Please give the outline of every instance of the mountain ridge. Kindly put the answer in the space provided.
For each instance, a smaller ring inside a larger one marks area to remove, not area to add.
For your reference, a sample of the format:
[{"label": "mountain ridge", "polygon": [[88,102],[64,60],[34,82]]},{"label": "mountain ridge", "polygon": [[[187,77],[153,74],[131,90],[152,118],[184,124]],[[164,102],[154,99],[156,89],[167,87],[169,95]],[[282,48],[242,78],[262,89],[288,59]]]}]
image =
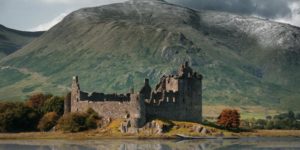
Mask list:
[{"label": "mountain ridge", "polygon": [[8,55],[13,53],[19,49],[44,33],[45,32],[34,32],[20,31],[13,29],[8,28],[3,25],[0,24],[0,59],[1,59]]}]

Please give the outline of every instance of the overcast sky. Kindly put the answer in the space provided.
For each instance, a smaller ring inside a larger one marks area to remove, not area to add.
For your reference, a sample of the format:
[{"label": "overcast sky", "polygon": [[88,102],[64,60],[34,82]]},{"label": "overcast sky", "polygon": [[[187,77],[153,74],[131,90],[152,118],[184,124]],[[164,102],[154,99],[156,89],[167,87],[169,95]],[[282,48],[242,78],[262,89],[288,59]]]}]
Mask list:
[{"label": "overcast sky", "polygon": [[[113,3],[127,1],[125,0],[0,0],[0,24],[4,25],[10,28],[21,30],[34,31],[47,30],[60,21],[69,13],[80,8],[103,5]],[[230,12],[238,14],[249,15],[265,18],[294,25],[300,27],[300,0],[165,0],[174,3],[179,4],[197,9],[202,9],[224,11]]]}]

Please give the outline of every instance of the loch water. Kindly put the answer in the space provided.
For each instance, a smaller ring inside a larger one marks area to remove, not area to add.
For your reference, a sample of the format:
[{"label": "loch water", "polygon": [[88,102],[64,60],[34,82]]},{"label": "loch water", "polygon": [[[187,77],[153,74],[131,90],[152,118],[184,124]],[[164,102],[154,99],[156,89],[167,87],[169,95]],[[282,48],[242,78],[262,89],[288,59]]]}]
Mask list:
[{"label": "loch water", "polygon": [[0,140],[0,150],[208,150],[212,149],[223,150],[239,150],[243,149],[248,150],[266,150],[270,149],[281,150],[300,150],[300,138],[284,137],[286,138],[246,138],[227,140],[215,139],[217,140],[137,140],[117,139],[119,140],[112,139],[90,140]]}]

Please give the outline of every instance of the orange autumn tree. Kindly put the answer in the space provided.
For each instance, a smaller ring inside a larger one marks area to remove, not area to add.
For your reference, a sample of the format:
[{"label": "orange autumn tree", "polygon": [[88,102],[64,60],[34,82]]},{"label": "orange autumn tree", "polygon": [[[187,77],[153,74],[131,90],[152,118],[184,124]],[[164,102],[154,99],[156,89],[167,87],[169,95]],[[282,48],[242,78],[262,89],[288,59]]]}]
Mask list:
[{"label": "orange autumn tree", "polygon": [[217,124],[220,126],[221,126],[227,129],[235,128],[239,128],[240,124],[240,114],[237,110],[233,109],[224,109],[221,113],[218,118]]},{"label": "orange autumn tree", "polygon": [[48,94],[46,95],[42,93],[37,93],[32,95],[31,95],[26,102],[26,104],[27,106],[32,108],[37,109],[41,108],[46,100],[52,97],[53,96]]}]

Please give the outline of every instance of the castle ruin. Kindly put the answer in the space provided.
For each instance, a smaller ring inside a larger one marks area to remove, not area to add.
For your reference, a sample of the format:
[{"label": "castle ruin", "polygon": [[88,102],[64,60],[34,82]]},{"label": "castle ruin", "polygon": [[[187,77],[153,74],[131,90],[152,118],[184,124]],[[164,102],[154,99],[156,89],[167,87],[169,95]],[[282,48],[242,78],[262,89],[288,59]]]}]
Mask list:
[{"label": "castle ruin", "polygon": [[94,109],[100,116],[113,119],[120,118],[129,118],[132,127],[142,127],[148,118],[156,118],[180,121],[201,122],[202,118],[202,75],[197,73],[192,70],[187,62],[179,67],[177,75],[161,76],[160,82],[152,89],[147,78],[144,85],[139,92],[135,93],[132,91],[126,94],[108,94],[92,92],[91,94],[81,91],[79,84],[78,77],[73,77],[73,81],[71,91],[71,98],[65,102],[65,107],[66,113],[71,112],[84,112],[89,108]]}]

